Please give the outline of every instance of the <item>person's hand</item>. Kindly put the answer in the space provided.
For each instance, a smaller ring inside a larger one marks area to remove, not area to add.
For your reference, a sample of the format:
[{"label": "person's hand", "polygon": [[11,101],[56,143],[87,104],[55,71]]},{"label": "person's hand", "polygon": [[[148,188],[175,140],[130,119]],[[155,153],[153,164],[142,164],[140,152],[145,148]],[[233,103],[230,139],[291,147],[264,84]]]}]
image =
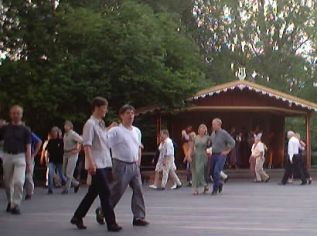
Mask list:
[{"label": "person's hand", "polygon": [[226,156],[231,152],[229,151],[224,151],[222,152],[221,153],[222,156]]},{"label": "person's hand", "polygon": [[73,156],[74,155],[79,153],[79,150],[77,149],[75,149],[70,152]]},{"label": "person's hand", "polygon": [[117,122],[112,122],[108,127],[108,129],[110,129],[119,125],[118,124]]},{"label": "person's hand", "polygon": [[88,166],[88,171],[90,175],[95,175],[96,173],[96,167],[95,163],[90,163],[89,168]]}]

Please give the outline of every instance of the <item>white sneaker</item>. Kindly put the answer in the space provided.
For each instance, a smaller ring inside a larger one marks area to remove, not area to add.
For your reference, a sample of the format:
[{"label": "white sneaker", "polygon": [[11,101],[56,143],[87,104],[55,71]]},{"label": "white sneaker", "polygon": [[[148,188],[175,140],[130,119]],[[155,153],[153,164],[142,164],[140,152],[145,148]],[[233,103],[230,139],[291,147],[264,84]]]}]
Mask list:
[{"label": "white sneaker", "polygon": [[173,190],[177,188],[177,185],[175,184],[169,189]]},{"label": "white sneaker", "polygon": [[154,185],[150,185],[149,188],[154,189],[158,189],[158,187]]},{"label": "white sneaker", "polygon": [[178,189],[182,187],[182,185],[179,185],[175,184],[171,187],[171,191],[172,190]]}]

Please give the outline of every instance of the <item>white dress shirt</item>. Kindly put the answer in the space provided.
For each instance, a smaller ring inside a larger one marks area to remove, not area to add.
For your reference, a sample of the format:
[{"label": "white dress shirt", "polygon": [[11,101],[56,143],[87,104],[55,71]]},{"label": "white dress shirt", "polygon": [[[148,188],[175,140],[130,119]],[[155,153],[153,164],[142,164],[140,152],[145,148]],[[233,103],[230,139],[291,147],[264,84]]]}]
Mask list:
[{"label": "white dress shirt", "polygon": [[294,155],[299,154],[299,150],[301,146],[299,141],[296,137],[292,137],[289,139],[288,146],[288,154],[291,162],[292,162]]}]

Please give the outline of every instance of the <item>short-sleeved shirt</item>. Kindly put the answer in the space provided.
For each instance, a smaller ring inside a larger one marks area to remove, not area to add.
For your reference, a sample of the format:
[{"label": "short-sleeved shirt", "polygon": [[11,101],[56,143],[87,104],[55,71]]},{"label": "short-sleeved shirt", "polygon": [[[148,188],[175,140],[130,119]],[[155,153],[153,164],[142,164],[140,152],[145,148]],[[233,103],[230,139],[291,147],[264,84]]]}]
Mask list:
[{"label": "short-sleeved shirt", "polygon": [[23,125],[17,125],[9,124],[0,128],[0,141],[3,140],[3,150],[5,153],[14,154],[24,153],[26,150],[26,145],[31,144],[31,132],[29,128]]},{"label": "short-sleeved shirt", "polygon": [[48,153],[49,162],[52,163],[56,164],[60,164],[63,163],[63,155],[64,151],[63,144],[63,140],[59,138],[55,138],[57,139],[50,139],[47,144],[46,149]]},{"label": "short-sleeved shirt", "polygon": [[64,145],[64,151],[67,152],[71,151],[77,148],[77,144],[81,144],[83,141],[82,137],[74,131],[72,130],[70,130],[64,134],[64,139],[63,137]]},{"label": "short-sleeved shirt", "polygon": [[39,142],[43,142],[42,141],[36,134],[32,132],[31,135],[31,153],[33,154],[35,150],[36,146]]},{"label": "short-sleeved shirt", "polygon": [[112,167],[112,162],[107,137],[107,133],[108,133],[106,129],[103,121],[95,118],[94,116],[91,116],[84,126],[83,131],[83,145],[86,146],[91,146],[92,157],[96,165],[96,168],[99,169],[110,167]]},{"label": "short-sleeved shirt", "polygon": [[113,159],[116,159],[121,161],[130,163],[137,162],[139,158],[139,150],[141,145],[141,140],[142,136],[141,132],[138,128],[133,126],[129,129],[120,124],[120,125],[111,129],[108,133],[108,138],[110,149],[111,147],[112,155]]}]

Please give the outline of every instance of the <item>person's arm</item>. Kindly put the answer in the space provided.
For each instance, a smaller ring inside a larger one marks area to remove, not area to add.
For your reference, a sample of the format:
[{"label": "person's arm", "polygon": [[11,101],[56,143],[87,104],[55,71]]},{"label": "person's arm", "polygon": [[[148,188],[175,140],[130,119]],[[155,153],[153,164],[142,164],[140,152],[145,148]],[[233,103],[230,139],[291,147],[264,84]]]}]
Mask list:
[{"label": "person's arm", "polygon": [[117,127],[118,125],[118,123],[117,122],[113,122],[105,129],[108,131],[114,127]]},{"label": "person's arm", "polygon": [[93,141],[94,135],[94,130],[93,123],[89,122],[87,122],[84,127],[83,130],[83,142],[86,161],[87,161],[88,171],[90,175],[95,175],[96,171],[96,164],[93,158],[91,149]]},{"label": "person's arm", "polygon": [[32,165],[31,150],[31,144],[27,144],[26,147],[25,155],[26,157],[26,169],[27,173],[31,173],[32,171]]},{"label": "person's arm", "polygon": [[73,132],[73,140],[77,143],[75,149],[71,151],[72,154],[76,154],[80,152],[81,148],[81,144],[83,143],[83,139],[80,135],[75,132]]},{"label": "person's arm", "polygon": [[94,175],[95,175],[96,171],[96,165],[94,160],[93,159],[92,155],[91,146],[87,145],[85,145],[84,148],[85,156],[88,166],[88,170],[89,174]]},{"label": "person's arm", "polygon": [[142,150],[144,147],[142,143],[142,135],[141,131],[137,128],[136,129],[138,137],[139,145],[138,157],[138,161],[137,162],[138,166],[141,166],[142,156]]},{"label": "person's arm", "polygon": [[305,150],[306,146],[306,143],[304,141],[300,140],[300,148],[301,150]]},{"label": "person's arm", "polygon": [[107,136],[108,143],[110,148],[114,147],[116,145],[119,143],[120,143],[121,140],[119,140],[118,131],[117,133],[117,128],[115,127],[113,128],[112,128],[108,131]]},{"label": "person's arm", "polygon": [[33,152],[33,153],[30,154],[33,156],[31,156],[33,160],[35,156],[36,157],[40,150],[42,145],[42,141],[37,135],[33,134],[32,133],[35,142],[36,144],[35,143],[35,148]]},{"label": "person's arm", "polygon": [[74,141],[78,143],[78,144],[82,144],[83,143],[83,139],[80,135],[75,132],[74,133]]},{"label": "person's arm", "polygon": [[32,140],[31,133],[28,129],[28,131],[26,131],[25,136],[25,145],[26,143],[25,150],[26,166],[26,171],[29,175],[32,171],[32,166],[31,149],[31,144]]},{"label": "person's arm", "polygon": [[235,141],[229,133],[225,131],[224,134],[225,135],[226,149],[220,154],[224,155],[228,155],[232,149],[233,149],[235,145]]},{"label": "person's arm", "polygon": [[32,158],[36,157],[40,150],[42,145],[42,140],[40,140],[36,143],[35,147],[33,155],[32,153]]},{"label": "person's arm", "polygon": [[194,151],[194,140],[190,140],[188,143],[189,147],[188,149],[187,156],[185,156],[184,161],[184,162],[189,161],[187,162],[192,162],[192,158],[191,158]]},{"label": "person's arm", "polygon": [[40,165],[43,165],[45,161],[47,154],[47,150],[46,150],[48,142],[49,141],[45,141],[42,147],[42,150],[40,160]]}]

